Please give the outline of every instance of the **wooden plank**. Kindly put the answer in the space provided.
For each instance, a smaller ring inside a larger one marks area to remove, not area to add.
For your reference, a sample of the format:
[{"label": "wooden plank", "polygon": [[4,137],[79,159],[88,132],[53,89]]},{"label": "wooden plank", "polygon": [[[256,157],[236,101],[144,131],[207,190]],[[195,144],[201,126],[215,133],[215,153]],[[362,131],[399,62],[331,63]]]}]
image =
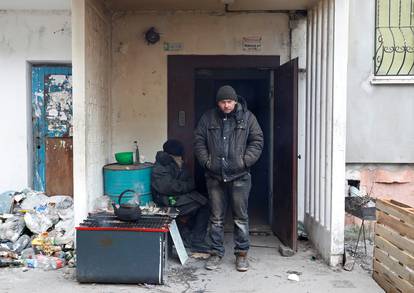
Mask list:
[{"label": "wooden plank", "polygon": [[384,251],[376,247],[374,250],[374,258],[378,261],[385,265],[387,267],[393,272],[411,284],[414,285],[414,271],[413,271],[399,263],[397,259],[394,258]]},{"label": "wooden plank", "polygon": [[414,256],[414,240],[411,239],[401,235],[398,232],[391,228],[380,223],[376,223],[375,228],[375,233],[379,235],[393,244],[399,248]]},{"label": "wooden plank", "polygon": [[414,239],[414,227],[410,226],[405,223],[400,221],[396,218],[381,211],[377,210],[377,223],[380,223],[391,228],[396,231],[400,234],[408,237],[412,239]]},{"label": "wooden plank", "polygon": [[390,283],[396,288],[397,288],[402,292],[409,292],[413,293],[414,291],[414,286],[402,279],[388,268],[376,260],[374,260],[374,271],[375,271],[383,275],[384,279],[388,281]]},{"label": "wooden plank", "polygon": [[412,208],[406,205],[393,200],[389,201],[389,200],[376,199],[376,206],[377,210],[380,210],[386,213],[394,216],[402,220],[407,224],[412,226],[413,229],[414,227],[414,213],[412,212]]},{"label": "wooden plank", "polygon": [[373,272],[373,277],[376,282],[388,293],[403,293],[396,288],[390,283],[385,279],[384,275],[378,272],[374,271]]},{"label": "wooden plank", "polygon": [[379,235],[375,235],[375,239],[374,240],[375,246],[379,247],[381,249],[391,255],[399,261],[411,269],[414,269],[414,257],[411,255],[401,250],[397,247],[391,243],[380,236]]},{"label": "wooden plank", "polygon": [[385,200],[387,201],[391,204],[393,204],[399,206],[400,208],[407,209],[411,208],[411,206],[405,204],[400,202],[393,199],[389,199],[391,200]]}]

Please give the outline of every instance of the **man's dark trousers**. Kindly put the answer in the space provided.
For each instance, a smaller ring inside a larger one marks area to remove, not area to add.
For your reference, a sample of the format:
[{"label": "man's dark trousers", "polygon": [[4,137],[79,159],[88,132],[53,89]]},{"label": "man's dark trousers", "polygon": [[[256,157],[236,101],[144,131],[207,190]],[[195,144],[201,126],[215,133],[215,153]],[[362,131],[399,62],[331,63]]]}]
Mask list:
[{"label": "man's dark trousers", "polygon": [[229,182],[224,182],[206,174],[206,181],[210,199],[210,219],[211,229],[210,233],[211,243],[211,252],[222,257],[224,256],[224,227],[228,205],[230,204],[232,210],[234,226],[234,250],[235,254],[242,252],[247,252],[249,248],[249,233],[248,210],[248,200],[251,187],[251,175],[248,173],[241,177]]}]

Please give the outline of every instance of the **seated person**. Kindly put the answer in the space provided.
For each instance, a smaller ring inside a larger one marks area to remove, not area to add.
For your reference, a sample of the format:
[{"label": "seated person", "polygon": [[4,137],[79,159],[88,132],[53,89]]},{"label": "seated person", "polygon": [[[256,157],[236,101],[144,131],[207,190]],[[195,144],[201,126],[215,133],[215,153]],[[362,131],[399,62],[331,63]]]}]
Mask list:
[{"label": "seated person", "polygon": [[163,146],[163,151],[159,151],[156,155],[156,161],[152,171],[151,183],[154,201],[161,206],[168,206],[177,208],[179,215],[177,219],[177,224],[178,228],[185,244],[195,254],[194,257],[208,257],[208,255],[203,255],[208,253],[209,249],[205,242],[205,239],[209,216],[208,199],[195,190],[194,182],[189,173],[185,168],[183,162],[184,147],[180,141],[171,139],[165,142]]}]

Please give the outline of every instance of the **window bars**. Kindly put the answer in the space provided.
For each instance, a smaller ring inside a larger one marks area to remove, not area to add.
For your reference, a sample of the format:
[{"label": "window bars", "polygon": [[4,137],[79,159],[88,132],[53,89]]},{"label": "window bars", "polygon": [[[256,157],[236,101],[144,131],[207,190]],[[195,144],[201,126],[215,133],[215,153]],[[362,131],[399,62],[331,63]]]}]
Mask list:
[{"label": "window bars", "polygon": [[376,0],[376,19],[375,24],[376,28],[375,35],[375,76],[414,76],[414,0]]}]

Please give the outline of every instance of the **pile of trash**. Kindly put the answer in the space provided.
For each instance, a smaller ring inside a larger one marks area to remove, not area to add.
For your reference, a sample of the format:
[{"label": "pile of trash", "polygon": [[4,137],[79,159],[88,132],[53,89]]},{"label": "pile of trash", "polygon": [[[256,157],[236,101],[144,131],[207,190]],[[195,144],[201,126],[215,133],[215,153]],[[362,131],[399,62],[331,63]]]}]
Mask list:
[{"label": "pile of trash", "polygon": [[74,251],[74,235],[75,237],[73,199],[69,196],[56,196],[48,197],[44,193],[35,191],[28,189],[18,192],[11,191],[0,194],[0,267],[23,266],[30,268],[41,268],[45,270],[57,269],[66,265],[71,266],[75,266],[76,258]]}]

